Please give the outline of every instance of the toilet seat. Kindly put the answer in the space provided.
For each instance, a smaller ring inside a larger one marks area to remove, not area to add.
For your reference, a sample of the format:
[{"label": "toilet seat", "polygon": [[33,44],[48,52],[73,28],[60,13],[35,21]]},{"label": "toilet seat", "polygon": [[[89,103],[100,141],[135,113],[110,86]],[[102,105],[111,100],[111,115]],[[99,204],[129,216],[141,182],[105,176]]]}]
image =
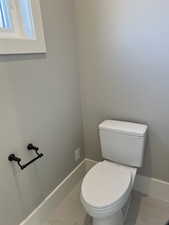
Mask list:
[{"label": "toilet seat", "polygon": [[96,214],[97,212],[101,216],[102,213],[116,211],[120,209],[124,205],[127,200],[131,190],[132,186],[132,175],[131,168],[114,163],[107,161],[102,161],[104,162],[97,163],[86,175],[83,180],[81,188],[81,200],[86,209],[92,213]]}]

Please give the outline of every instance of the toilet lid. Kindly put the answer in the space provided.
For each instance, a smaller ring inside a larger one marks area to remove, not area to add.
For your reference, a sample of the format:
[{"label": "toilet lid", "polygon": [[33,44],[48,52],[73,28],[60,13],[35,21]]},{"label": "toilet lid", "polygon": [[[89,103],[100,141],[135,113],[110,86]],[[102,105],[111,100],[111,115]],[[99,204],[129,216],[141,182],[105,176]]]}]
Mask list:
[{"label": "toilet lid", "polygon": [[98,163],[86,174],[82,183],[81,190],[81,194],[85,202],[93,207],[100,208],[104,208],[109,206],[115,203],[121,199],[127,192],[127,195],[130,188],[132,179],[132,176],[131,171],[129,168],[110,162],[106,161],[102,161],[104,162]]}]

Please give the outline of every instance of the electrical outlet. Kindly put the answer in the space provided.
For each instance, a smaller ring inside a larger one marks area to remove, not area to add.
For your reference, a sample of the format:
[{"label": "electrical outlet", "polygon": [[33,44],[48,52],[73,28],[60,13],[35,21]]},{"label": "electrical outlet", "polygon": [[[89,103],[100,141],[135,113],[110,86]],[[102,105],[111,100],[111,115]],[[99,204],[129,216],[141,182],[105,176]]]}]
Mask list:
[{"label": "electrical outlet", "polygon": [[81,150],[82,149],[78,148],[74,151],[74,156],[75,162],[79,161],[79,160],[81,156]]}]

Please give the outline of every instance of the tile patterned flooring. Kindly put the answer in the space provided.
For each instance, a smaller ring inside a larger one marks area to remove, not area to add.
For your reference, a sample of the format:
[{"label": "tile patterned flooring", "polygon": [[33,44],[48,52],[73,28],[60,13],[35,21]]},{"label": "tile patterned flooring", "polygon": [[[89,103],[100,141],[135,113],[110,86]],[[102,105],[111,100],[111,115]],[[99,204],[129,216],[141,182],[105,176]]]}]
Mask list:
[{"label": "tile patterned flooring", "polygon": [[[141,194],[137,192],[133,192],[133,199],[130,208],[126,223],[125,225],[166,225],[168,220],[169,220],[169,202],[165,202],[155,199],[153,199],[147,196]],[[57,208],[53,211],[44,225],[89,225],[93,224],[91,219],[86,213],[83,208],[83,207],[80,202],[80,189],[81,181],[65,198],[58,208]]]}]

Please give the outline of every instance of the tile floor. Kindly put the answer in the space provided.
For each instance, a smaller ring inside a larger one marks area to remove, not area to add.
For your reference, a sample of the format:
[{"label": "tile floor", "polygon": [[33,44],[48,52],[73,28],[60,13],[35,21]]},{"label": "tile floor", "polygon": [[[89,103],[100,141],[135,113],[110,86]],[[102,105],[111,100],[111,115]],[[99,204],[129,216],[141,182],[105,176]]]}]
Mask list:
[{"label": "tile floor", "polygon": [[[166,225],[168,220],[169,220],[169,203],[165,202],[145,196],[137,192],[133,192],[133,199],[131,205],[126,223],[126,225]],[[79,183],[73,190],[73,191],[68,194],[64,200],[51,214],[47,221],[44,225],[91,225],[92,223],[91,219],[85,212],[82,205],[81,206],[79,195],[80,197],[80,188],[81,182],[79,182]]]}]

